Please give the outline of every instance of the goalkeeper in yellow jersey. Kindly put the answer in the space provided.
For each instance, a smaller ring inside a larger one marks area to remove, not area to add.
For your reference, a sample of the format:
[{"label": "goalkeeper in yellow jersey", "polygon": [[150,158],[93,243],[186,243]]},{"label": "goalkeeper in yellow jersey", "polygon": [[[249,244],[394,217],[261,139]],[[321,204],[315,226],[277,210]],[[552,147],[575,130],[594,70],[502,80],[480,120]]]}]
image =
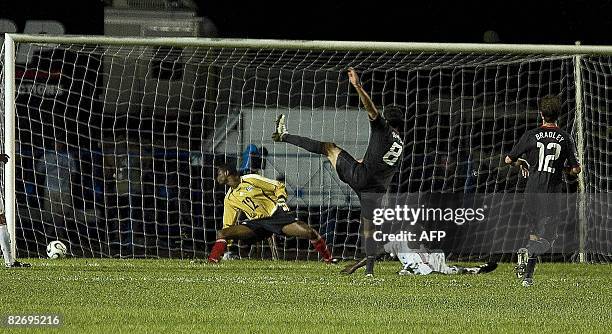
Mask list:
[{"label": "goalkeeper in yellow jersey", "polygon": [[[227,240],[260,240],[269,237],[273,234],[309,239],[314,248],[318,251],[326,263],[332,263],[334,260],[324,240],[318,232],[305,223],[302,219],[298,218],[296,213],[290,211],[286,203],[287,194],[285,186],[282,182],[269,179],[256,174],[250,174],[242,176],[233,168],[226,166],[218,167],[216,180],[220,184],[229,186],[224,202],[223,229],[218,232],[217,239],[208,258],[209,263],[218,263],[226,250]],[[249,218],[244,221],[236,222],[241,211]]]}]

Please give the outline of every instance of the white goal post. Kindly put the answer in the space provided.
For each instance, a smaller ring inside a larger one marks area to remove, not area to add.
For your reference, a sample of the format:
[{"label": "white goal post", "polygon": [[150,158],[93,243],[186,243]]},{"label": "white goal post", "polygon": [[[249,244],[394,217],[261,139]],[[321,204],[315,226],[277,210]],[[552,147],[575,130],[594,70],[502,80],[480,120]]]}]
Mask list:
[{"label": "white goal post", "polygon": [[[88,157],[87,167],[77,158],[78,174],[92,173],[87,182],[82,174],[78,182],[69,185],[70,198],[78,198],[82,211],[68,206],[77,231],[68,231],[72,253],[81,256],[158,257],[199,257],[219,226],[219,188],[210,193],[214,203],[203,200],[215,177],[202,167],[218,158],[240,162],[249,145],[266,149],[269,168],[260,172],[269,177],[287,179],[291,204],[317,217],[335,254],[345,258],[355,257],[358,236],[354,229],[356,201],[326,169],[325,160],[270,142],[270,123],[279,112],[288,113],[289,127],[300,134],[337,141],[353,155],[364,154],[368,127],[352,116],[360,107],[344,76],[347,67],[356,67],[376,103],[400,105],[407,112],[404,130],[412,148],[405,151],[397,187],[411,191],[504,192],[519,190],[519,177],[495,162],[539,117],[533,110],[538,98],[549,93],[562,95],[564,108],[563,125],[575,138],[584,172],[578,176],[579,201],[578,238],[575,253],[581,261],[610,255],[609,222],[590,224],[587,203],[605,200],[610,190],[609,153],[599,141],[602,120],[610,120],[610,110],[602,110],[600,86],[611,75],[612,46],[309,41],[188,38],[133,38],[4,34],[2,74],[4,95],[4,152],[10,156],[4,175],[5,210],[14,249],[21,238],[26,251],[12,249],[18,255],[35,256],[51,236],[42,227],[58,232],[53,220],[57,206],[47,200],[39,174],[49,170],[43,166],[48,140],[60,133],[74,154]],[[287,241],[278,247],[288,259],[315,257],[307,245]],[[49,110],[48,116],[31,116],[34,109],[54,108],[74,102],[74,123],[66,111]],[[57,90],[49,90],[54,63],[58,62]],[[47,73],[39,94],[35,85],[42,71]],[[29,75],[34,83],[24,88],[19,76]],[[150,198],[146,186],[144,173],[151,170]],[[42,48],[51,50],[48,60],[36,52]],[[95,91],[84,101],[78,96],[88,89]],[[18,65],[19,56],[38,60]],[[463,255],[482,254],[481,248],[466,251]],[[21,199],[17,199],[16,178],[22,191]],[[507,252],[512,246],[483,252]],[[29,161],[16,161],[27,151]],[[27,243],[28,236],[36,237],[37,242]],[[85,61],[72,59],[86,53]],[[20,102],[24,111],[16,118]],[[83,77],[69,77],[80,70]],[[201,115],[189,115],[195,108]],[[23,66],[16,77],[15,67]],[[66,210],[62,201],[58,210]]]}]

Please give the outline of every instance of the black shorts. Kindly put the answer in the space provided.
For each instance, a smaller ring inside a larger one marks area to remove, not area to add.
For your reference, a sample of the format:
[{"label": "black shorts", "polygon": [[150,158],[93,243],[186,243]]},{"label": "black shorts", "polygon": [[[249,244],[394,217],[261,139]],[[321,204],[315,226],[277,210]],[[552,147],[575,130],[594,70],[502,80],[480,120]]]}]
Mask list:
[{"label": "black shorts", "polygon": [[338,157],[336,165],[336,170],[341,181],[347,183],[357,194],[361,203],[361,216],[369,219],[373,219],[373,210],[381,206],[381,201],[386,192],[386,186],[379,184],[376,180],[375,175],[369,175],[365,164],[357,162],[348,152],[342,150]]},{"label": "black shorts", "polygon": [[558,221],[559,212],[560,208],[555,197],[544,193],[525,193],[525,204],[524,208],[527,221],[529,225],[530,233],[539,236],[539,237],[550,238],[550,230],[554,228]]},{"label": "black shorts", "polygon": [[365,164],[357,162],[348,152],[341,150],[336,163],[336,170],[341,181],[342,181],[349,185],[359,196],[363,193],[367,192],[372,193],[378,193],[376,192],[384,193],[386,190],[384,186],[377,183],[375,179],[375,175],[369,175]]},{"label": "black shorts", "polygon": [[269,217],[247,220],[240,222],[240,224],[249,228],[256,234],[255,240],[260,240],[265,239],[275,234],[285,236],[281,229],[285,226],[301,220],[303,221],[295,211],[286,212],[281,210]]}]

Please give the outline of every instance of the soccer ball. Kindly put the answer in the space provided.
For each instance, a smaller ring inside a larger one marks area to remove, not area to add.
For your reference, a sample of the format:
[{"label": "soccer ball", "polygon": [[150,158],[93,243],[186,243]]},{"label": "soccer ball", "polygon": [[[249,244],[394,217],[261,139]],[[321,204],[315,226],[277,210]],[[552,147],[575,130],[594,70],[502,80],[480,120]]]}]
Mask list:
[{"label": "soccer ball", "polygon": [[56,240],[49,243],[46,250],[49,258],[54,259],[64,257],[67,253],[67,248],[64,243],[61,242]]}]

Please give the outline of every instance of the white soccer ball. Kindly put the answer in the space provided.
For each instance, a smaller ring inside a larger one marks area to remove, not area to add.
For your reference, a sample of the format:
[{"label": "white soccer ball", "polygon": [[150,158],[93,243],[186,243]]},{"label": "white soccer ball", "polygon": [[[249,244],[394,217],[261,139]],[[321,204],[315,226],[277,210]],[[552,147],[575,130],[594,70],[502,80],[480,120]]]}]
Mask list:
[{"label": "white soccer ball", "polygon": [[65,257],[67,253],[67,248],[64,243],[61,242],[56,240],[49,243],[47,247],[47,254],[49,258],[54,259]]}]

